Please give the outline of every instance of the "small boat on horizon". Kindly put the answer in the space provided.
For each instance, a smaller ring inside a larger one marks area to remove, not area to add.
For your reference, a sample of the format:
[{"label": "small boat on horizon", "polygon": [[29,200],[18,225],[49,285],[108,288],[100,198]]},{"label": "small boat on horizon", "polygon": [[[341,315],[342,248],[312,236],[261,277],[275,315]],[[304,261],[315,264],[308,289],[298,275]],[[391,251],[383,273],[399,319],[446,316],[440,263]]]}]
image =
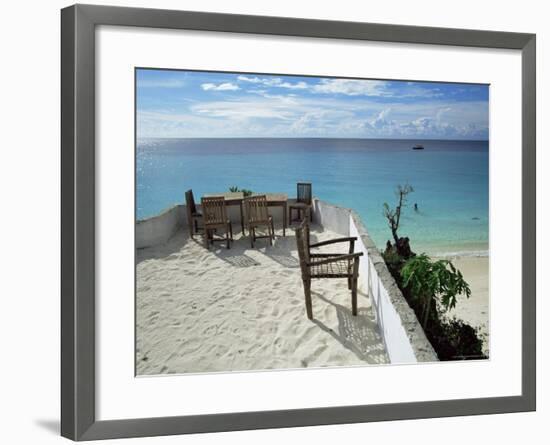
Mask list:
[{"label": "small boat on horizon", "polygon": [[414,150],[423,150],[424,148],[424,146],[420,144],[416,144],[418,145],[415,145],[411,148]]}]

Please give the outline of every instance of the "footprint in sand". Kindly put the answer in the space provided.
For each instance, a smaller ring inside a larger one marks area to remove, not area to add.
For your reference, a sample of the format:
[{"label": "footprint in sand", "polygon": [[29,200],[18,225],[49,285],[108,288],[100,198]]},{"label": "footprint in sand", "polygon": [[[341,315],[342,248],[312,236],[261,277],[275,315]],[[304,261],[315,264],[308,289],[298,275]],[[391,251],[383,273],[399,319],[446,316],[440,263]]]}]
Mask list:
[{"label": "footprint in sand", "polygon": [[305,333],[300,336],[296,343],[296,348],[297,348],[303,344],[308,342],[315,336],[316,330],[316,326],[310,326],[305,332]]},{"label": "footprint in sand", "polygon": [[321,355],[321,353],[327,349],[327,345],[325,344],[318,346],[315,350],[304,359],[305,362],[308,363],[312,362],[313,360]]}]

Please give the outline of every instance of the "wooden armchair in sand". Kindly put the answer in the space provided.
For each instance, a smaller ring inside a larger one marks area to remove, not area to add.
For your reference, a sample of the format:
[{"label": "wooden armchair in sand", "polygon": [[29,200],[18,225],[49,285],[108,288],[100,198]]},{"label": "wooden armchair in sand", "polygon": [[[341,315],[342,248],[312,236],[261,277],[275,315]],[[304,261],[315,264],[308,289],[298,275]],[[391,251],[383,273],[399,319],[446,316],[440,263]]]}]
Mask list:
[{"label": "wooden armchair in sand", "polygon": [[[205,247],[208,248],[210,243],[213,245],[214,241],[226,241],[227,249],[230,249],[230,244],[233,240],[232,225],[227,215],[227,211],[224,197],[203,197],[201,200],[203,218]],[[218,229],[222,229],[225,233],[225,237],[216,239],[214,236]]]},{"label": "wooden armchair in sand", "polygon": [[[267,205],[267,200],[265,195],[258,195],[245,198],[245,205],[247,216],[247,224],[251,242],[251,247],[254,247],[254,243],[257,239],[264,238],[269,238],[270,245],[273,245],[274,231],[273,219],[271,215],[269,215]],[[265,227],[268,235],[256,236],[256,229],[260,227]]]},{"label": "wooden armchair in sand", "polygon": [[312,187],[311,183],[297,183],[297,196],[296,201],[291,203],[288,205],[289,215],[289,225],[293,224],[292,223],[292,215],[294,210],[296,210],[298,214],[298,219],[300,220],[309,216],[312,222],[312,214],[311,210],[312,204]]},{"label": "wooden armchair in sand", "polygon": [[194,200],[193,192],[191,189],[185,192],[186,205],[186,209],[188,222],[189,234],[192,239],[195,232],[196,234],[199,230],[198,221],[202,219],[202,213],[198,212]]},{"label": "wooden armchair in sand", "polygon": [[[348,283],[348,287],[351,291],[352,301],[352,314],[357,316],[357,284],[359,273],[359,260],[363,253],[361,252],[354,253],[354,245],[357,238],[353,237],[340,238],[319,242],[314,244],[310,244],[309,237],[309,225],[307,216],[296,230],[296,237],[304,290],[307,315],[309,319],[313,319],[311,292],[311,279],[334,278],[347,278]],[[310,249],[314,248],[343,242],[349,242],[349,249],[347,254],[339,253],[312,253]]]}]

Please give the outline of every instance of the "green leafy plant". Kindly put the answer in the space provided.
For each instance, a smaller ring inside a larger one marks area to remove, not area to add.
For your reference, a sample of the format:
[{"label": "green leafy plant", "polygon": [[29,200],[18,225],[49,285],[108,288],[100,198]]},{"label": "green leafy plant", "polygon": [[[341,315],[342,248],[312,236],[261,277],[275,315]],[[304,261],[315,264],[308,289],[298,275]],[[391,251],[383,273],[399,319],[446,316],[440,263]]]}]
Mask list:
[{"label": "green leafy plant", "polygon": [[237,186],[232,186],[228,188],[230,192],[242,192],[245,197],[250,196],[253,194],[253,191],[248,189],[239,189],[239,187]]},{"label": "green leafy plant", "polygon": [[438,302],[446,312],[455,307],[458,295],[464,294],[468,299],[471,294],[470,287],[463,277],[461,272],[448,260],[444,260],[432,261],[425,253],[411,258],[405,262],[401,270],[401,276],[403,280],[403,286],[408,288],[413,298],[419,300],[422,307],[422,313],[423,327],[426,328],[432,311],[437,310],[436,306]]}]

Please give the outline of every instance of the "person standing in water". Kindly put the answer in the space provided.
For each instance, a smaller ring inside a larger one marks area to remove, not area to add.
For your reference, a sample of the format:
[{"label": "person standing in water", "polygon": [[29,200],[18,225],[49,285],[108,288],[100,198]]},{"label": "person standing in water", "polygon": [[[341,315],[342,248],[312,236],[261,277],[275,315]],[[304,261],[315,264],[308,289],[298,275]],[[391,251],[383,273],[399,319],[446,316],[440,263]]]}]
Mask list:
[{"label": "person standing in water", "polygon": [[417,213],[418,211],[418,206],[416,202],[414,205],[414,209]]}]

